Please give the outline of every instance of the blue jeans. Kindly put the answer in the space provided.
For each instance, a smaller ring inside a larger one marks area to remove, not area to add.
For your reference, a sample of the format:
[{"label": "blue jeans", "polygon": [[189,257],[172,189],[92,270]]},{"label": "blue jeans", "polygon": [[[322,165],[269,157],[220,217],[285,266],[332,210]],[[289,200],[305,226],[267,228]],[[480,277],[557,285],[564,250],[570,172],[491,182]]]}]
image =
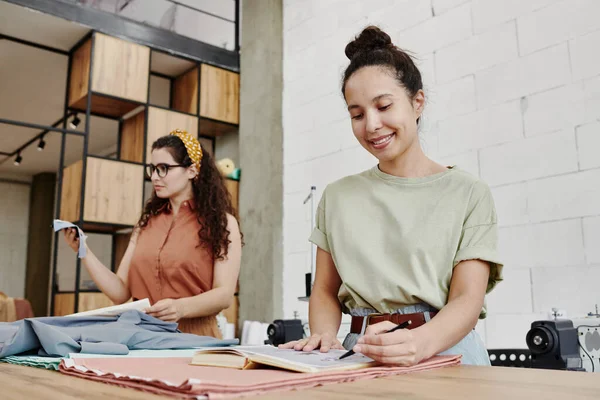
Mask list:
[{"label": "blue jeans", "polygon": [[[438,354],[443,355],[462,355],[461,363],[467,365],[491,366],[487,350],[478,333],[472,329],[459,343],[448,349]],[[396,311],[396,313],[405,314],[437,311],[436,309],[426,304],[422,303],[405,307]],[[354,346],[361,334],[349,333],[344,340],[343,347],[349,350]],[[365,316],[371,313],[376,313],[376,310],[364,308],[358,308],[350,311],[351,316]]]}]

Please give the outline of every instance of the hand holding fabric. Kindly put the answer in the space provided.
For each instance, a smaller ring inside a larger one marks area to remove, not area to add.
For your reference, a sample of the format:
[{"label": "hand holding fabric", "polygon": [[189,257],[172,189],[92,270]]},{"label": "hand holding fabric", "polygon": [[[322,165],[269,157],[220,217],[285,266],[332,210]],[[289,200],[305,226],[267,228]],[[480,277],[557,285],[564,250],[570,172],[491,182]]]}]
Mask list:
[{"label": "hand holding fabric", "polygon": [[64,237],[67,244],[72,248],[74,252],[78,252],[79,250],[80,245],[79,241],[80,241],[77,231],[77,229],[73,228],[68,228],[64,229]]},{"label": "hand holding fabric", "polygon": [[157,302],[152,306],[144,311],[149,315],[167,322],[177,322],[183,317],[182,308],[179,300],[175,299],[164,299]]}]

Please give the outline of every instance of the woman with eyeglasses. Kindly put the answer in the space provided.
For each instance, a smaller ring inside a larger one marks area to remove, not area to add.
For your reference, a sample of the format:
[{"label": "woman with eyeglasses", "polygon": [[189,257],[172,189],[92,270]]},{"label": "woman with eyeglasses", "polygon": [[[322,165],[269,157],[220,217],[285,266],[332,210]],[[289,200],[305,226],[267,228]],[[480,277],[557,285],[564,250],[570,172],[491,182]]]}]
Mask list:
[{"label": "woman with eyeglasses", "polygon": [[[180,331],[206,336],[221,337],[215,316],[232,304],[239,273],[242,242],[242,237],[229,194],[212,157],[203,151],[198,140],[184,131],[176,130],[152,143],[151,162],[145,169],[152,182],[154,189],[131,236],[130,242],[116,273],[112,272],[101,263],[89,248],[83,262],[95,283],[117,305],[132,299],[148,298],[153,305],[145,312],[164,321],[178,322]],[[65,240],[74,251],[78,250],[79,242],[75,229],[65,230]]]}]

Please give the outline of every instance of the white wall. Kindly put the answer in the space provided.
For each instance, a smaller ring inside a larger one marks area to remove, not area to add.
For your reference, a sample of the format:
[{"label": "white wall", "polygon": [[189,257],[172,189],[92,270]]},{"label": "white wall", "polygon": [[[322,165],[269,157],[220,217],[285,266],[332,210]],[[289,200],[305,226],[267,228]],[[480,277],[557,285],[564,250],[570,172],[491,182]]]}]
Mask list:
[{"label": "white wall", "polygon": [[284,311],[289,319],[295,310],[306,316],[308,307],[295,299],[304,294],[304,274],[310,266],[310,248],[307,239],[310,229],[310,214],[302,202],[312,184],[317,186],[318,198],[328,182],[373,166],[376,161],[355,142],[339,89],[341,74],[348,61],[344,55],[344,45],[367,24],[377,24],[389,33],[396,44],[417,54],[429,99],[421,136],[426,152],[438,162],[457,165],[479,176],[492,187],[500,223],[500,252],[505,264],[505,280],[488,297],[489,317],[478,326],[489,348],[525,347],[525,335],[532,320],[545,318],[553,306],[567,311],[567,315],[580,315],[589,312],[600,299],[600,152],[600,6],[598,0],[376,0],[368,1],[315,0],[298,2],[284,1],[284,252]]},{"label": "white wall", "polygon": [[25,285],[29,214],[30,185],[16,182],[0,181],[0,291],[11,297],[24,297]]}]

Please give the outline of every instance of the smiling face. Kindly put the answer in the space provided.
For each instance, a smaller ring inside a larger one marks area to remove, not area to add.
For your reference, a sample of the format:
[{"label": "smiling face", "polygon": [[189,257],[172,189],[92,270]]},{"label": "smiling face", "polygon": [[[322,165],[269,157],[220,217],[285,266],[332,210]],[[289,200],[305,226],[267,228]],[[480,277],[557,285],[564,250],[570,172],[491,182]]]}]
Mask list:
[{"label": "smiling face", "polygon": [[414,98],[410,97],[405,89],[393,76],[390,71],[382,67],[374,66],[368,66],[358,70],[347,80],[344,93],[351,119],[353,132],[359,143],[382,163],[394,162],[416,146],[420,146],[417,131],[417,120],[423,111],[424,101],[424,94],[422,90],[418,91]]},{"label": "smiling face", "polygon": [[[194,165],[189,167],[168,167],[168,171],[164,177],[160,177],[157,170],[153,172],[151,178],[153,186],[157,196],[161,198],[171,198],[176,197],[181,194],[191,192],[192,184],[192,180],[196,174]],[[159,148],[152,151],[151,156],[152,164],[156,166],[160,164],[173,165],[179,164],[174,158],[167,148]]]}]

